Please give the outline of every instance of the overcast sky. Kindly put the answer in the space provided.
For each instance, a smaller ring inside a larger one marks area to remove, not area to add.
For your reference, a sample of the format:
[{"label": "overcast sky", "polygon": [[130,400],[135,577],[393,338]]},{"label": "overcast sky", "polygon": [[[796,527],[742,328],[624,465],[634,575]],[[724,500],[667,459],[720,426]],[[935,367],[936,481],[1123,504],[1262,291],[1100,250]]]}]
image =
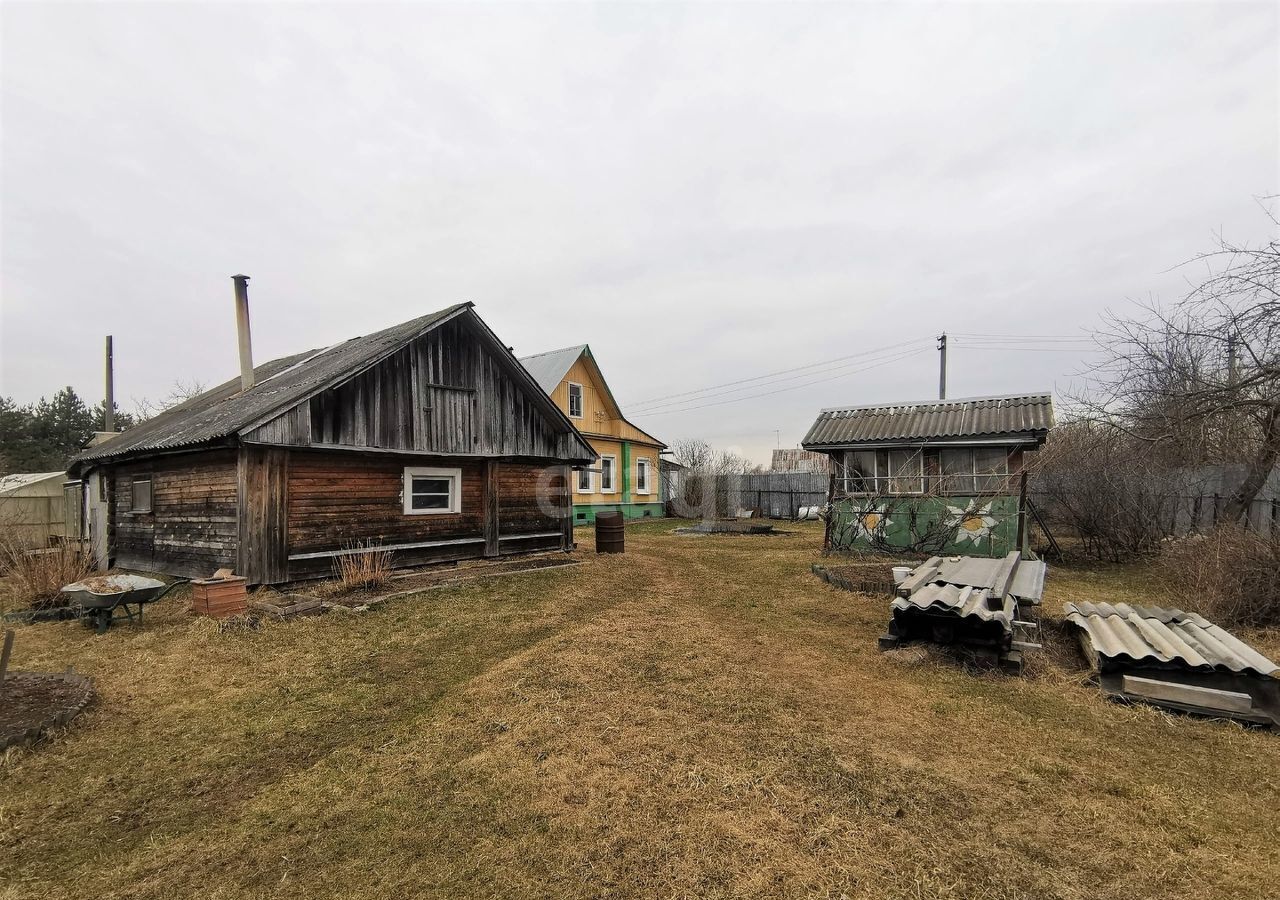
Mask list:
[{"label": "overcast sky", "polygon": [[[1272,236],[1254,197],[1278,192],[1278,8],[1275,3],[543,5],[5,4],[3,8],[0,392],[28,402],[65,384],[100,399],[102,335],[115,334],[118,400],[163,396],[175,380],[215,383],[237,372],[231,274],[249,273],[256,360],[330,344],[466,299],[520,355],[588,341],[629,418],[664,440],[701,436],[764,460],[777,440],[795,446],[820,407],[934,397],[937,333],[1035,335],[1001,351],[959,336],[951,344],[950,396],[1066,388],[1087,361],[1075,346],[1037,336],[1080,336],[1104,311],[1150,295],[1175,300],[1189,272],[1169,269],[1211,245],[1216,229],[1244,242]],[[641,402],[857,354],[843,363],[646,407]]]}]

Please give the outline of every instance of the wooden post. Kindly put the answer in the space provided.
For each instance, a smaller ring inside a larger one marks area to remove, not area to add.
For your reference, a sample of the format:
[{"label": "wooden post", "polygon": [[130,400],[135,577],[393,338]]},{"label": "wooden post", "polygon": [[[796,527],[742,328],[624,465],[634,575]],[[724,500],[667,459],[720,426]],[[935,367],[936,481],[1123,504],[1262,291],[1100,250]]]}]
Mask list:
[{"label": "wooden post", "polygon": [[572,469],[568,466],[561,466],[562,478],[562,493],[564,513],[562,520],[564,551],[570,551],[575,549],[574,532],[574,517],[572,483]]},{"label": "wooden post", "polygon": [[5,692],[4,684],[15,635],[14,630],[6,630],[4,634],[3,647],[0,651],[0,697],[3,697]]},{"label": "wooden post", "polygon": [[1021,474],[1019,498],[1017,532],[1017,545],[1019,553],[1024,556],[1027,554],[1029,535],[1027,527],[1027,505],[1028,483],[1028,472],[1024,470]]},{"label": "wooden post", "polygon": [[484,496],[484,526],[485,544],[484,553],[485,557],[495,557],[499,555],[500,543],[500,505],[498,475],[499,461],[490,459],[485,462]]},{"label": "wooden post", "polygon": [[834,494],[836,482],[836,472],[834,464],[829,479],[827,499],[828,512],[827,516],[827,520],[824,525],[824,533],[823,550],[826,551],[830,550],[830,537],[832,522],[835,514],[835,510],[834,506],[835,498]]}]

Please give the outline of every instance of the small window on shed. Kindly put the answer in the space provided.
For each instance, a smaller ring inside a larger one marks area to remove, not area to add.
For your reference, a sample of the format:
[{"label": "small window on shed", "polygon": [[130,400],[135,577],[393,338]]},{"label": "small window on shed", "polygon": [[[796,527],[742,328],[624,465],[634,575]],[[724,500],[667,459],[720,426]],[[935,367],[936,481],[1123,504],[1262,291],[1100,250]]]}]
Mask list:
[{"label": "small window on shed", "polygon": [[851,494],[868,494],[877,492],[876,473],[876,451],[848,451],[846,454],[844,480],[844,492]]},{"label": "small window on shed", "polygon": [[891,494],[913,494],[924,493],[922,454],[916,450],[890,450],[888,457]]},{"label": "small window on shed", "polygon": [[405,515],[457,513],[461,511],[461,469],[407,467],[404,471],[404,510]]},{"label": "small window on shed", "polygon": [[942,448],[941,453],[942,490],[946,494],[967,494],[974,492],[973,463],[973,451],[969,448]]},{"label": "small window on shed", "polygon": [[569,383],[568,388],[568,401],[569,411],[568,413],[571,418],[583,418],[583,389],[582,385],[574,383]]},{"label": "small window on shed", "polygon": [[152,512],[152,475],[135,475],[132,480],[130,512],[138,513]]},{"label": "small window on shed", "polygon": [[1005,492],[1008,473],[1008,450],[999,446],[997,448],[977,448],[973,451],[976,488],[978,493],[989,494]]}]

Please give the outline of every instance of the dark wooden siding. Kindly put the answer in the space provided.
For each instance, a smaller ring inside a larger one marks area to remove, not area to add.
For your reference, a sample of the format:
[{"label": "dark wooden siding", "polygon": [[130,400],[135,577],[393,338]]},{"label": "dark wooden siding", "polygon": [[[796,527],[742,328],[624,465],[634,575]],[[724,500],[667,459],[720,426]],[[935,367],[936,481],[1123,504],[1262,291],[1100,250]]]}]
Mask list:
[{"label": "dark wooden siding", "polygon": [[[333,552],[371,544],[389,546],[429,543],[437,546],[396,549],[393,563],[398,566],[481,557],[485,551],[485,461],[472,459],[306,451],[290,453],[287,483],[287,532],[290,579],[330,574],[334,565]],[[521,534],[558,531],[562,524],[555,516],[539,513],[537,504],[538,472],[545,468],[537,465],[500,463],[497,475],[501,553],[561,547],[560,537],[521,541]],[[458,514],[408,515],[403,512],[403,474],[406,466],[427,466],[462,469],[461,510]],[[563,478],[557,474],[550,482],[558,486]]]},{"label": "dark wooden siding", "polygon": [[269,447],[247,446],[240,449],[238,465],[239,544],[237,572],[248,577],[251,583],[279,583],[288,579],[286,528],[289,504],[287,493],[289,450]]},{"label": "dark wooden siding", "polygon": [[411,343],[368,371],[259,426],[246,435],[248,441],[286,446],[364,448],[439,454],[558,459],[584,455],[562,422],[547,415],[545,398],[513,377],[512,360],[492,352],[471,321],[457,318]]},{"label": "dark wooden siding", "polygon": [[[111,555],[119,567],[186,576],[210,575],[218,568],[235,567],[237,538],[236,451],[226,450],[181,455],[114,467],[108,476]],[[152,512],[131,514],[133,476],[150,474],[152,478]]]}]

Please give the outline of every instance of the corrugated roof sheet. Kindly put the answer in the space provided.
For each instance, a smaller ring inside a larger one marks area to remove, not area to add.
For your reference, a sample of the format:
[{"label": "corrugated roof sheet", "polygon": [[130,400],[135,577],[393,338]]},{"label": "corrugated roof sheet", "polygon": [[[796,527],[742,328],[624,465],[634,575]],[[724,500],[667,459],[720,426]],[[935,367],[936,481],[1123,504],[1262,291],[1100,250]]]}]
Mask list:
[{"label": "corrugated roof sheet", "polygon": [[[1003,560],[998,558],[961,557],[943,559],[932,583],[938,583],[985,588],[993,587]],[[1041,602],[1047,567],[1041,560],[1020,560],[1014,574],[1014,578],[1010,591],[1011,595],[1022,601],[1037,603]]]},{"label": "corrugated roof sheet", "polygon": [[1027,395],[850,407],[822,410],[801,444],[806,449],[832,448],[855,444],[909,442],[950,439],[1007,437],[1039,442],[1053,425],[1053,408],[1050,394]]},{"label": "corrugated roof sheet", "polygon": [[31,473],[17,473],[0,476],[0,495],[53,478],[66,479],[66,472],[57,472]]},{"label": "corrugated roof sheet", "polygon": [[563,379],[568,371],[587,348],[585,344],[519,358],[519,361],[533,377],[546,394],[551,394]]},{"label": "corrugated roof sheet", "polygon": [[995,609],[991,608],[991,590],[979,587],[948,584],[931,583],[918,588],[908,598],[897,597],[891,603],[891,610],[907,612],[918,610],[926,612],[943,612],[955,615],[962,619],[971,617],[986,622],[997,622],[1007,631],[1012,631],[1017,602],[1011,594]]},{"label": "corrugated roof sheet", "polygon": [[406,343],[473,306],[464,302],[365,336],[353,338],[332,346],[278,359],[255,367],[255,384],[247,393],[240,390],[240,378],[235,378],[167,410],[109,440],[74,457],[73,466],[135,452],[172,449],[196,445],[227,437],[247,426],[297,404],[329,384],[357,374]]},{"label": "corrugated roof sheet", "polygon": [[1067,620],[1086,632],[1091,644],[1101,658],[1123,664],[1152,663],[1184,666],[1196,670],[1221,670],[1237,673],[1245,672],[1265,676],[1277,673],[1276,664],[1220,627],[1194,613],[1134,605],[1079,602],[1066,604],[1064,611]]}]

